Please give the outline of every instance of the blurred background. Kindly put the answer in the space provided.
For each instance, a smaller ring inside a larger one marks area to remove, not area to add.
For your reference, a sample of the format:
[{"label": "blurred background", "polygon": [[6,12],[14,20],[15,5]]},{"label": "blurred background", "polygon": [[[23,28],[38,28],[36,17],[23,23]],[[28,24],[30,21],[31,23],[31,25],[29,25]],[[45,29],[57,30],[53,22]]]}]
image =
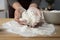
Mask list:
[{"label": "blurred background", "polygon": [[[14,17],[14,13],[12,13],[10,12],[11,8],[10,5],[9,5],[7,0],[0,0],[0,18],[13,18]],[[53,5],[53,9],[56,10],[60,10],[60,6],[59,3],[60,5],[60,0],[54,0]],[[48,6],[48,2],[45,1],[47,0],[41,0],[40,7],[41,8],[47,8]],[[12,12],[14,10],[13,8]],[[37,1],[38,1],[39,0],[37,0]]]}]

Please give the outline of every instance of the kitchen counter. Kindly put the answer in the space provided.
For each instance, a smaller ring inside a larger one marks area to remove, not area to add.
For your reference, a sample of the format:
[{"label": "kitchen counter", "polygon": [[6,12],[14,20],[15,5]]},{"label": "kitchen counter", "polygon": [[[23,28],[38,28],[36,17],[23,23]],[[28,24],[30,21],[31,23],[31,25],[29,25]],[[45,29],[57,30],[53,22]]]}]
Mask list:
[{"label": "kitchen counter", "polygon": [[[50,36],[40,36],[29,38],[23,37],[19,35],[11,33],[9,33],[4,30],[0,31],[0,40],[60,40],[60,25],[55,25],[56,30],[55,33],[54,33]],[[2,18],[0,20],[0,29],[2,29],[1,25],[6,22],[14,19],[10,19],[6,18],[8,19]]]}]

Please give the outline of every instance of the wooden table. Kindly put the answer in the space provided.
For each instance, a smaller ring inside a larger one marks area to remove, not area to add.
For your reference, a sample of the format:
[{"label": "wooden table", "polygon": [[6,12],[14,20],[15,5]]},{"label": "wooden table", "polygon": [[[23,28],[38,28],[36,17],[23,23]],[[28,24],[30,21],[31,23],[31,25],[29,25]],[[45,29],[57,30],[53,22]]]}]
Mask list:
[{"label": "wooden table", "polygon": [[[19,35],[11,33],[9,33],[5,31],[4,30],[0,32],[0,40],[60,40],[60,25],[55,25],[56,30],[55,33],[50,36],[41,36],[33,37],[29,38],[23,37]],[[3,23],[8,22],[6,21],[14,20],[12,19],[0,19],[0,25]],[[0,29],[1,29],[1,28],[0,27]]]}]

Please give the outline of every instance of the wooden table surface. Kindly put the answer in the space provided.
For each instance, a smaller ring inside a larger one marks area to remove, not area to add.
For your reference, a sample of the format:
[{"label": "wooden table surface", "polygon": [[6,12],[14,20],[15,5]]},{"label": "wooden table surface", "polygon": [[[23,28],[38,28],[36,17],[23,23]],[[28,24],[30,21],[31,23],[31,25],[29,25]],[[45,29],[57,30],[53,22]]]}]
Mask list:
[{"label": "wooden table surface", "polygon": [[[0,40],[60,40],[60,25],[55,25],[56,30],[55,33],[54,33],[50,36],[43,36],[31,37],[29,38],[23,37],[19,35],[11,33],[6,32],[5,30],[1,31],[0,32]],[[0,19],[0,25],[4,24],[2,23],[4,23],[8,21],[13,20],[14,19],[10,19],[6,18],[8,19]],[[1,26],[0,26],[0,28],[1,30]]]}]

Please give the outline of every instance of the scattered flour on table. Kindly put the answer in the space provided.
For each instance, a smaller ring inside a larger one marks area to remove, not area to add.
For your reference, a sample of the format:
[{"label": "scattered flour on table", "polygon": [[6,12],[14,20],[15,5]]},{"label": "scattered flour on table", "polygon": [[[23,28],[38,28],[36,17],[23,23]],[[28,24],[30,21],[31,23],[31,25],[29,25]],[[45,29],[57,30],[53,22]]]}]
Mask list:
[{"label": "scattered flour on table", "polygon": [[15,21],[12,21],[8,22],[4,24],[3,23],[3,28],[7,29],[5,30],[12,33],[18,34],[25,37],[32,37],[40,35],[50,35],[54,33],[55,32],[55,28],[54,25],[50,24],[44,24],[40,27],[36,28],[30,28],[26,25],[20,25]]}]

